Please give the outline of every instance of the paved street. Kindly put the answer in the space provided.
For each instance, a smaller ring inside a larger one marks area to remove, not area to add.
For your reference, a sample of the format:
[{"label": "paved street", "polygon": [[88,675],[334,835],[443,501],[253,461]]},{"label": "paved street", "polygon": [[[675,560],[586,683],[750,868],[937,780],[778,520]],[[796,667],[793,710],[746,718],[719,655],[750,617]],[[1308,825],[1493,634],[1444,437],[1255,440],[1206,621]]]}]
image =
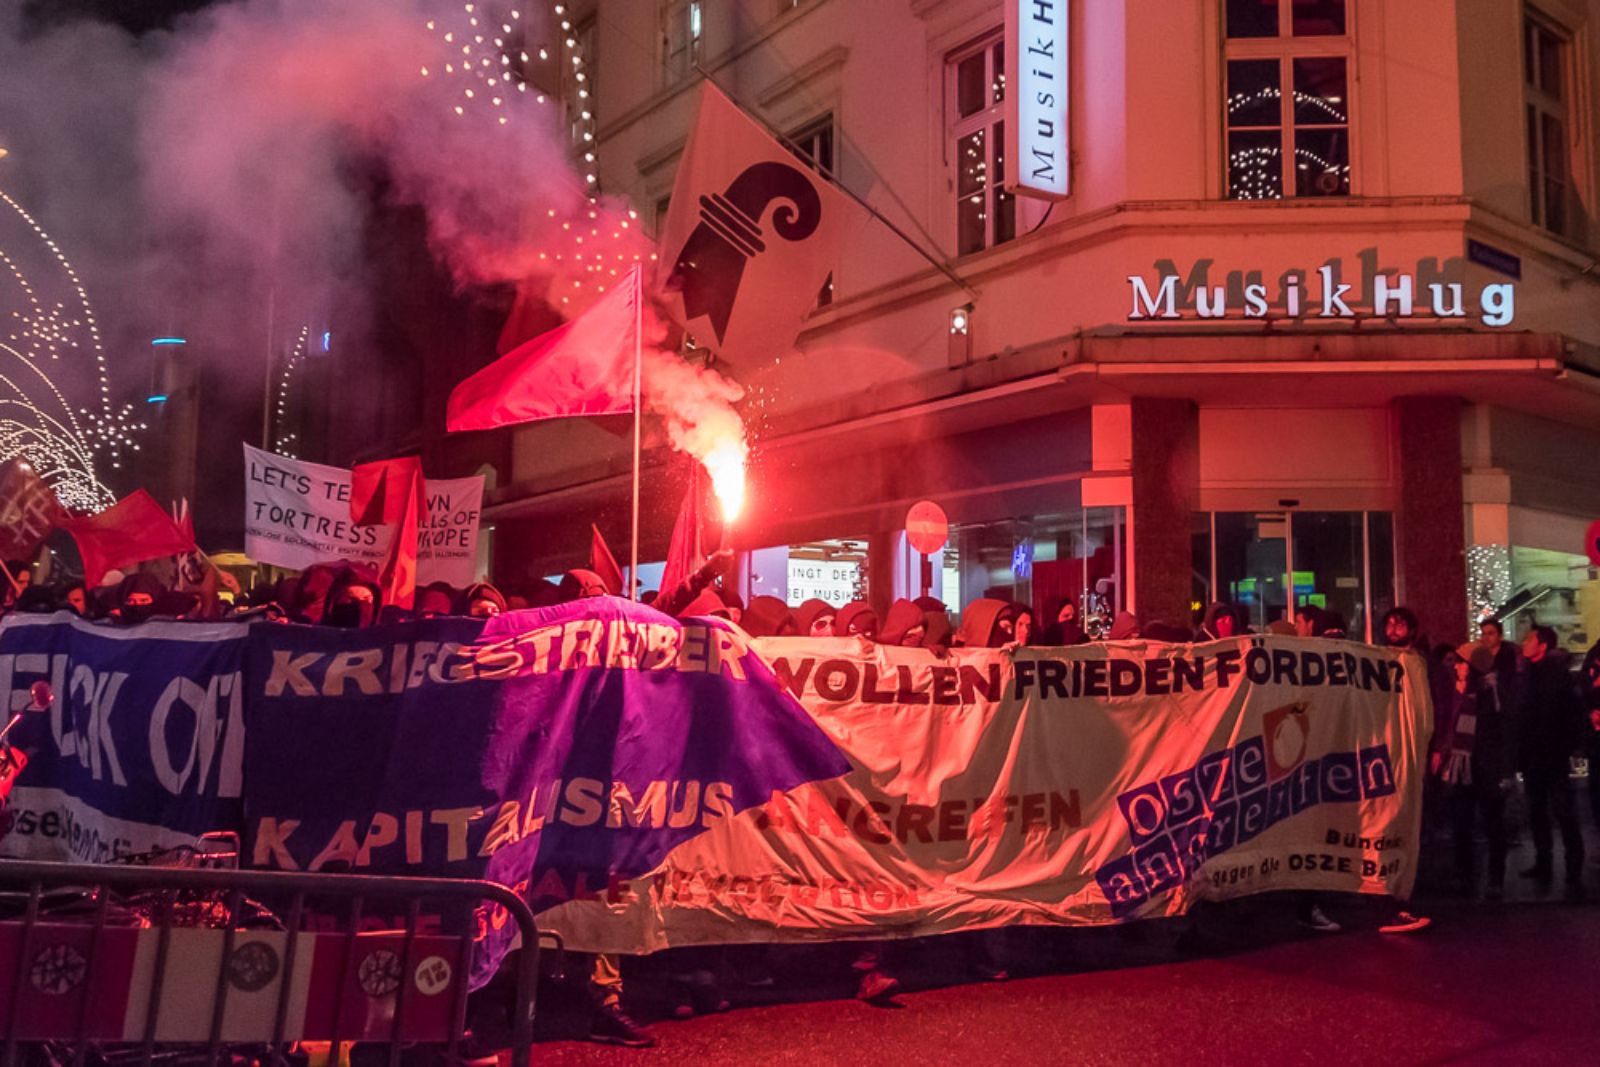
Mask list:
[{"label": "paved street", "polygon": [[[1600,1043],[1600,907],[1531,902],[1502,905],[1429,904],[1436,925],[1423,933],[1401,936],[1376,933],[1379,912],[1363,903],[1329,908],[1352,928],[1340,935],[1312,935],[1295,927],[1287,901],[1264,899],[1235,904],[1206,919],[1199,945],[1174,946],[1175,929],[1153,923],[1137,941],[1111,930],[1019,934],[1011,949],[1026,957],[1012,982],[961,985],[954,952],[906,962],[907,992],[893,1008],[874,1008],[849,999],[847,957],[810,953],[778,964],[778,989],[741,992],[742,1007],[724,1015],[652,1024],[659,1048],[631,1052],[567,1041],[546,1041],[535,1050],[538,1063],[613,1064],[626,1059],[661,1063],[958,1064],[1319,1063],[1594,1063]],[[643,1018],[659,1013],[636,982]]]}]

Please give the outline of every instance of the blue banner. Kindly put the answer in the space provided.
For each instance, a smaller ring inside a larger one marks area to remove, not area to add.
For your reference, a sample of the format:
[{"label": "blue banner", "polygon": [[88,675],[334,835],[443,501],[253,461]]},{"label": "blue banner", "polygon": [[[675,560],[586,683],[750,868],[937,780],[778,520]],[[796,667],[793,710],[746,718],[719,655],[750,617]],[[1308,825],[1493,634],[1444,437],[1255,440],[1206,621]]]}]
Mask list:
[{"label": "blue banner", "polygon": [[[537,911],[571,899],[587,899],[655,869],[674,846],[798,784],[842,776],[851,766],[735,628],[715,619],[680,621],[620,599],[606,598],[500,616],[483,627],[471,620],[441,619],[363,631],[260,626],[253,631],[248,657],[246,784],[247,858],[257,866],[486,877],[518,888]],[[515,930],[490,922],[474,979],[485,980],[509,946]]]},{"label": "blue banner", "polygon": [[[244,691],[241,672],[247,627],[235,624],[153,623],[127,629],[93,625],[61,612],[50,616],[14,615],[0,629],[0,690],[9,713],[25,714],[10,738],[30,756],[5,813],[9,829],[0,843],[0,855],[17,858],[102,862],[159,847],[190,844],[204,831],[238,829],[243,815]],[[34,685],[48,685],[47,709],[30,711]]]}]

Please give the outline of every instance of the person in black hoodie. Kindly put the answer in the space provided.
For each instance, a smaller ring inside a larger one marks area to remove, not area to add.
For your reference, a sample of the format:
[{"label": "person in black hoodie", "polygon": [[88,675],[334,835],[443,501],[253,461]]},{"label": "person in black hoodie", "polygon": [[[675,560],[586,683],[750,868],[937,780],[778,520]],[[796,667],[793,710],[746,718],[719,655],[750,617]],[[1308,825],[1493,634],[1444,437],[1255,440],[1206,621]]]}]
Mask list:
[{"label": "person in black hoodie", "polygon": [[382,590],[380,584],[351,567],[337,576],[328,590],[322,624],[339,628],[366,628],[376,625],[383,606]]},{"label": "person in black hoodie", "polygon": [[481,582],[468,587],[459,598],[457,614],[475,618],[490,618],[500,615],[507,610],[505,597],[492,585],[486,582]]},{"label": "person in black hoodie", "polygon": [[1088,639],[1079,621],[1077,604],[1072,597],[1062,597],[1051,600],[1045,617],[1053,620],[1044,628],[1041,644],[1052,647],[1071,646],[1088,643]]},{"label": "person in black hoodie", "polygon": [[1529,820],[1536,851],[1535,865],[1523,872],[1523,877],[1548,882],[1553,876],[1553,839],[1551,821],[1553,815],[1561,830],[1569,897],[1581,897],[1584,844],[1569,783],[1569,758],[1582,742],[1585,715],[1570,670],[1570,657],[1561,649],[1554,629],[1539,625],[1531,630],[1523,642],[1524,664],[1519,676],[1518,725],[1521,737],[1521,765],[1529,801]]}]

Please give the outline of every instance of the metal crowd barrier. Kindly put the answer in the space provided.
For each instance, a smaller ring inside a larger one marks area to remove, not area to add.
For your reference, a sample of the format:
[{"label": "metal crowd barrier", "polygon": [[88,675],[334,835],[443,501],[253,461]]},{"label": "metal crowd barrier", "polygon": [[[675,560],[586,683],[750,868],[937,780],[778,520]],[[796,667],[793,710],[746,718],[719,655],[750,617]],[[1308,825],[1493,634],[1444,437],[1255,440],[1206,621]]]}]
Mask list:
[{"label": "metal crowd barrier", "polygon": [[[451,879],[0,861],[0,885],[16,887],[23,917],[0,921],[0,1014],[4,1067],[17,1067],[20,1051],[67,1044],[72,1067],[82,1067],[91,1044],[99,1062],[151,1064],[156,1057],[215,1067],[236,1063],[238,1046],[259,1050],[262,1064],[284,1065],[295,1042],[329,1042],[329,1067],[337,1067],[342,1042],[371,1042],[386,1051],[388,1067],[399,1067],[405,1046],[439,1045],[451,1064],[460,1064],[474,937],[421,931],[422,903],[490,908],[485,921],[517,923],[523,948],[516,958],[511,1040],[512,1067],[528,1067],[532,1037],[539,939],[532,911],[512,890],[495,882]],[[62,921],[43,911],[48,891],[89,889],[87,921]],[[111,895],[105,890],[147,895],[141,925],[119,925],[111,921]],[[403,929],[361,930],[369,902],[400,904],[406,912]],[[253,899],[277,909],[285,929],[240,929],[237,917]],[[219,928],[187,925],[195,918],[195,895],[227,894]],[[337,902],[346,921],[332,932],[303,929],[313,911],[326,915],[325,902]]]}]

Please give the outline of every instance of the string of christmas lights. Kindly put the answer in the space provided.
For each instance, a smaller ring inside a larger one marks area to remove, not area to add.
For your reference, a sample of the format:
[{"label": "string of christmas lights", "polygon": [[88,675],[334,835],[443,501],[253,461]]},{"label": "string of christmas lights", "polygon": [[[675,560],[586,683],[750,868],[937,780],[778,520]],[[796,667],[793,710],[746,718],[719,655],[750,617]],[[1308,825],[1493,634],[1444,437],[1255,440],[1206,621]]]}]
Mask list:
[{"label": "string of christmas lights", "polygon": [[[11,213],[0,212],[7,240],[19,234],[42,245],[58,276],[35,282],[18,259],[0,243],[0,260],[10,284],[0,286],[0,309],[6,333],[0,344],[5,369],[0,374],[0,461],[22,454],[54,489],[64,505],[75,510],[98,511],[116,499],[95,473],[94,458],[102,454],[118,469],[126,452],[139,450],[136,434],[147,427],[134,417],[132,405],[112,404],[108,366],[96,320],[82,281],[56,242],[12,196],[0,189],[0,198]],[[96,402],[75,409],[46,367],[78,365],[91,360],[98,379]],[[53,279],[56,294],[45,291]]]},{"label": "string of christmas lights", "polygon": [[309,349],[310,325],[302,325],[288,359],[280,373],[275,400],[272,451],[292,459],[299,459],[296,449],[299,445],[298,435],[286,426],[288,404],[296,374],[304,364]]}]

